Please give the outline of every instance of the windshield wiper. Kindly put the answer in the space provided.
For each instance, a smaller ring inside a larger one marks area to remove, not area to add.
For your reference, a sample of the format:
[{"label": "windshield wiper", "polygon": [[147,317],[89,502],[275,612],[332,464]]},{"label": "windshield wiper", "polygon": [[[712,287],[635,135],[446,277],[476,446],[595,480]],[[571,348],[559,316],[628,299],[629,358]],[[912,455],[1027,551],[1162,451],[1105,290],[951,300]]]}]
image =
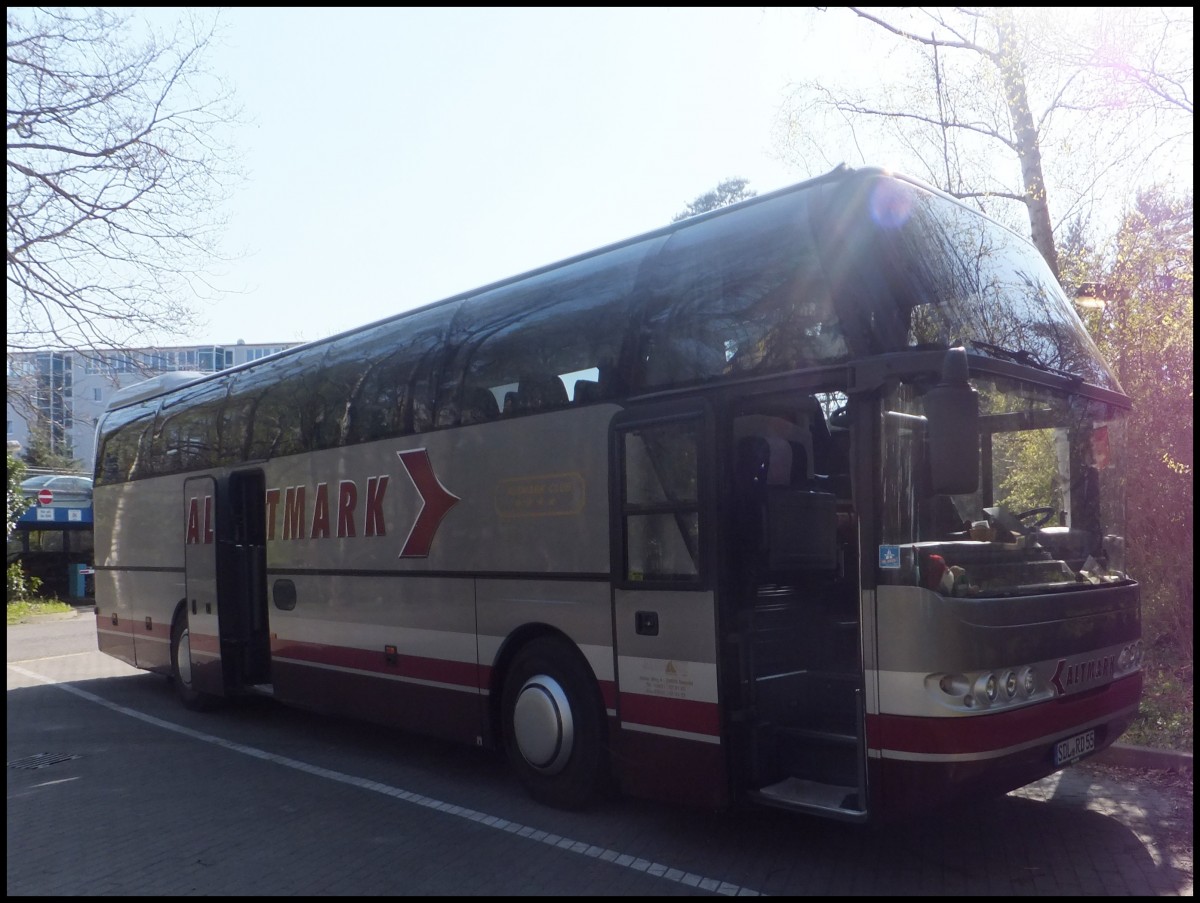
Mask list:
[{"label": "windshield wiper", "polygon": [[1072,373],[1045,364],[1033,353],[1024,349],[1014,350],[979,340],[970,340],[971,345],[1026,366],[1029,366],[1062,376],[1077,382],[1082,382],[1082,377]]}]

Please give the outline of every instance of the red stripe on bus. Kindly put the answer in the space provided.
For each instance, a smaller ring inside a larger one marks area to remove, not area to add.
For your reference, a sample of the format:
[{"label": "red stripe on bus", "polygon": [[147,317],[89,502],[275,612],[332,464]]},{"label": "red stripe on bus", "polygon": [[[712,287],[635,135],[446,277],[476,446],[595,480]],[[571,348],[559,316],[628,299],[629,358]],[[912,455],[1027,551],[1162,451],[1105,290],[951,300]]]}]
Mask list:
[{"label": "red stripe on bus", "polygon": [[675,699],[621,692],[619,714],[622,722],[709,735],[719,736],[720,730],[718,706],[714,703]]},{"label": "red stripe on bus", "polygon": [[607,710],[615,710],[617,707],[618,695],[615,681],[611,680],[598,679],[598,681],[604,704]]},{"label": "red stripe on bus", "polygon": [[1017,709],[970,716],[933,718],[881,714],[867,716],[868,746],[874,749],[930,754],[963,754],[1004,750],[1024,743],[1068,734],[1077,726],[1102,719],[1130,706],[1137,705],[1141,694],[1141,673],[1112,682],[1099,691],[1054,699]]},{"label": "red stripe on bus", "polygon": [[395,655],[395,664],[389,663],[383,649],[369,650],[274,639],[272,643],[272,656],[372,673],[432,681],[477,689],[479,685],[479,667],[474,663],[453,661],[400,654]]},{"label": "red stripe on bus", "polygon": [[201,652],[219,656],[220,654],[220,642],[218,636],[195,632],[194,628],[189,628],[189,643],[192,650],[196,652]]}]

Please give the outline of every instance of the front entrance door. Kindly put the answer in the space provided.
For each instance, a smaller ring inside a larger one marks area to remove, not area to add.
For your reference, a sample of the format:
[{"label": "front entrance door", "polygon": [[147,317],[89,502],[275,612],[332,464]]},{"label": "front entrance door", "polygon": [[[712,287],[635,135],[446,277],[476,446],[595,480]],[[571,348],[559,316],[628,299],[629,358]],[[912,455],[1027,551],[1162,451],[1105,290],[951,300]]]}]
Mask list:
[{"label": "front entrance door", "polygon": [[727,751],[723,741],[719,700],[715,600],[710,555],[712,418],[705,405],[694,399],[623,412],[614,419],[612,432],[614,573],[614,635],[617,659],[619,728],[611,739],[627,792],[708,807],[722,806],[729,798]]},{"label": "front entrance door", "polygon": [[815,395],[789,392],[767,394],[735,404],[728,422],[729,492],[722,521],[724,560],[729,561],[727,590],[733,603],[721,607],[727,622],[721,634],[736,637],[737,679],[726,684],[739,705],[730,707],[740,756],[738,770],[751,794],[765,803],[857,820],[866,816],[856,519],[850,488],[849,432],[830,425],[825,406]]}]

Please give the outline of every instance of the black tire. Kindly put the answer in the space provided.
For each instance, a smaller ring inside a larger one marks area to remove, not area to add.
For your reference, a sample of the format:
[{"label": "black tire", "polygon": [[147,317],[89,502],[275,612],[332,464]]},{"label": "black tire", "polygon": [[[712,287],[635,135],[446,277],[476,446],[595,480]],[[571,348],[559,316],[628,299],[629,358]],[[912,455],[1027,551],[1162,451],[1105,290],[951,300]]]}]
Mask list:
[{"label": "black tire", "polygon": [[593,804],[609,785],[607,738],[604,707],[596,681],[582,656],[565,642],[552,638],[538,638],[525,645],[517,654],[505,681],[503,696],[503,725],[505,750],[510,765],[531,795],[540,802],[560,808],[577,809]]},{"label": "black tire", "polygon": [[218,701],[217,697],[199,691],[192,687],[189,631],[186,611],[180,611],[173,622],[171,637],[171,677],[177,696],[186,708],[196,711],[207,711],[212,709]]}]

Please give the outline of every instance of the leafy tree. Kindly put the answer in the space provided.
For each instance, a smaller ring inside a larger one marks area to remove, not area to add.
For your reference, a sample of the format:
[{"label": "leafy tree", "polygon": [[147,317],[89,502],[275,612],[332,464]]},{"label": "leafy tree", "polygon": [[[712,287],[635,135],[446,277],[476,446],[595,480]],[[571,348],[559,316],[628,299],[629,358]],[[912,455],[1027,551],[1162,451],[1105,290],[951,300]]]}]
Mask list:
[{"label": "leafy tree", "polygon": [[8,350],[53,348],[80,349],[128,346],[140,337],[183,332],[194,320],[187,301],[216,252],[215,239],[222,222],[217,210],[237,174],[229,147],[222,142],[223,127],[236,120],[229,92],[207,76],[202,61],[216,27],[189,20],[173,35],[158,37],[128,17],[101,8],[8,8],[7,156],[8,174]]},{"label": "leafy tree", "polygon": [[741,178],[727,178],[719,183],[715,188],[700,195],[688,205],[686,209],[673,217],[672,222],[678,222],[690,217],[726,206],[756,196],[757,192],[748,187],[748,180]]},{"label": "leafy tree", "polygon": [[29,506],[29,502],[25,497],[21,489],[21,483],[25,476],[26,470],[25,464],[8,451],[7,456],[7,489],[6,512],[6,540],[11,537],[17,520]]},{"label": "leafy tree", "polygon": [[[9,451],[7,455],[6,541],[12,537],[17,520],[29,506],[29,502],[25,497],[20,485],[26,474],[25,464]],[[6,566],[6,601],[11,603],[28,599],[37,592],[41,581],[37,578],[26,575],[20,561],[13,561]]]},{"label": "leafy tree", "polygon": [[1123,219],[1104,272],[1104,310],[1091,314],[1092,331],[1134,405],[1129,428],[1126,496],[1131,572],[1142,582],[1147,639],[1172,647],[1190,663],[1193,649],[1193,413],[1194,393],[1193,280],[1194,220],[1192,196],[1177,197],[1157,188],[1141,193]]},{"label": "leafy tree", "polygon": [[71,449],[63,442],[54,443],[51,438],[51,427],[43,416],[33,423],[29,432],[28,443],[22,453],[25,463],[32,467],[59,473],[68,473],[77,470],[80,465],[71,454]]},{"label": "leafy tree", "polygon": [[995,472],[1000,475],[998,503],[1013,512],[1021,512],[1045,506],[1060,510],[1064,508],[1062,490],[1055,465],[1056,459],[1053,448],[1054,434],[1052,430],[1031,430],[995,436],[996,445],[993,450]]}]

